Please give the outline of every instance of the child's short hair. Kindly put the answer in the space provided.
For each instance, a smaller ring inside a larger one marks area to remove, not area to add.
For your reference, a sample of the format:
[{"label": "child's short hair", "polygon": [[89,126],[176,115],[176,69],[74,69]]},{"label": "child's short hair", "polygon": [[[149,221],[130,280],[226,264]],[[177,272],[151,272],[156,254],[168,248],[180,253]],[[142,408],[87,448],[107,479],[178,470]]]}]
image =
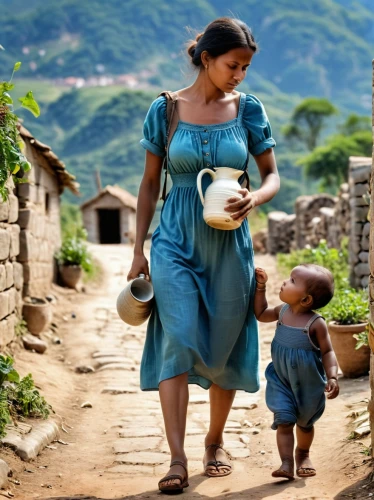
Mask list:
[{"label": "child's short hair", "polygon": [[313,264],[300,264],[300,266],[310,269],[314,273],[306,279],[306,283],[307,293],[311,295],[313,299],[313,309],[320,309],[329,303],[334,294],[334,279],[332,273],[327,269],[321,266]]}]

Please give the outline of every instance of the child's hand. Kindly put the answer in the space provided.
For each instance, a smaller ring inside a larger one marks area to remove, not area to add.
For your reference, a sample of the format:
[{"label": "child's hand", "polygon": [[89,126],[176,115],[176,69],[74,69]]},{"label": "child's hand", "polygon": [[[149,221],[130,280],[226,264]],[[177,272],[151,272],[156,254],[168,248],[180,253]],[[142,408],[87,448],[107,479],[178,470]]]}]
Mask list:
[{"label": "child's hand", "polygon": [[261,284],[265,284],[268,280],[268,277],[266,272],[264,269],[257,267],[255,270],[255,278],[257,282]]},{"label": "child's hand", "polygon": [[337,397],[339,393],[339,387],[338,383],[336,379],[329,379],[325,387],[325,392],[329,393],[327,394],[327,398],[329,399],[333,399]]}]

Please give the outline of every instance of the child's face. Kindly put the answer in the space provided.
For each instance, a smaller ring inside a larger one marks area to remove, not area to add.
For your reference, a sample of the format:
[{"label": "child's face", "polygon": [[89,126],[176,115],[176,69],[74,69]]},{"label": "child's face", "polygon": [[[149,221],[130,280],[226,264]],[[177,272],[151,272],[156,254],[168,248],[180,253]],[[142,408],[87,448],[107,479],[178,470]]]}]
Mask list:
[{"label": "child's face", "polygon": [[304,297],[308,295],[306,288],[306,280],[309,275],[308,270],[302,267],[295,267],[291,272],[289,279],[284,281],[281,287],[279,295],[280,299],[284,302],[290,304],[296,304],[300,302]]}]

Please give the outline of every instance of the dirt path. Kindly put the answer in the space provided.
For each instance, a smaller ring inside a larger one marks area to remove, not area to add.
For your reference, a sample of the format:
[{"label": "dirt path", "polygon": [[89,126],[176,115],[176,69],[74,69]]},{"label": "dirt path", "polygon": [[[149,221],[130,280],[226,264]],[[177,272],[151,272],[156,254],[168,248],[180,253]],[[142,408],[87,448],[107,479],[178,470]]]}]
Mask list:
[{"label": "dirt path", "polygon": [[[11,488],[17,499],[69,499],[76,498],[109,499],[122,498],[135,499],[158,498],[157,481],[167,470],[168,456],[157,392],[141,393],[138,388],[139,364],[146,326],[136,328],[128,327],[118,319],[115,309],[115,300],[125,281],[125,276],[131,260],[131,248],[126,246],[94,246],[93,251],[107,269],[105,281],[100,287],[79,295],[72,291],[65,291],[63,300],[57,304],[55,318],[63,344],[51,344],[47,355],[42,356],[21,350],[17,353],[17,368],[23,374],[32,371],[37,384],[52,404],[68,432],[60,436],[68,445],[54,443],[55,449],[45,449],[34,463],[24,465],[8,450],[3,458],[13,467],[15,477],[22,483]],[[317,425],[313,457],[319,475],[308,480],[298,479],[291,483],[272,479],[270,473],[279,463],[275,443],[275,433],[270,429],[271,415],[264,404],[264,381],[263,376],[261,392],[253,395],[238,392],[226,431],[225,445],[233,457],[235,471],[231,476],[210,480],[202,475],[203,441],[208,422],[207,392],[195,386],[191,387],[186,447],[189,458],[190,485],[182,497],[186,499],[206,499],[210,498],[234,500],[240,498],[267,499],[304,499],[367,498],[371,490],[367,487],[361,490],[364,496],[339,493],[358,482],[367,472],[367,466],[363,465],[362,444],[345,440],[350,432],[347,406],[369,397],[368,377],[357,380],[341,380],[341,397],[327,404],[326,413]],[[272,256],[257,256],[256,265],[266,268],[271,278],[268,297],[270,303],[276,304],[280,280]],[[262,373],[268,361],[274,325],[261,325]],[[95,373],[77,374],[74,368],[79,365],[93,365],[96,369]],[[81,408],[81,404],[89,401],[93,408]]]}]

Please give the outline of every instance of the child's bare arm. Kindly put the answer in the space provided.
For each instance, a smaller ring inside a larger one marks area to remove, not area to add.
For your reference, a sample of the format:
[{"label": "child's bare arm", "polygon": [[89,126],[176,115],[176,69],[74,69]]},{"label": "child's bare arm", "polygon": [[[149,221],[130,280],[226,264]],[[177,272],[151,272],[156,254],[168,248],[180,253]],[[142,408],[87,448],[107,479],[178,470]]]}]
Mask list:
[{"label": "child's bare arm", "polygon": [[277,321],[282,305],[273,308],[269,308],[266,297],[266,283],[268,279],[266,272],[260,268],[256,268],[255,271],[256,282],[256,286],[254,300],[254,312],[256,317],[258,321],[267,322]]},{"label": "child's bare arm", "polygon": [[327,399],[333,399],[337,397],[339,393],[339,387],[337,377],[338,366],[335,354],[331,342],[326,323],[322,318],[318,318],[312,325],[311,333],[315,335],[319,347],[321,351],[322,361],[327,379],[326,392],[328,392]]}]

